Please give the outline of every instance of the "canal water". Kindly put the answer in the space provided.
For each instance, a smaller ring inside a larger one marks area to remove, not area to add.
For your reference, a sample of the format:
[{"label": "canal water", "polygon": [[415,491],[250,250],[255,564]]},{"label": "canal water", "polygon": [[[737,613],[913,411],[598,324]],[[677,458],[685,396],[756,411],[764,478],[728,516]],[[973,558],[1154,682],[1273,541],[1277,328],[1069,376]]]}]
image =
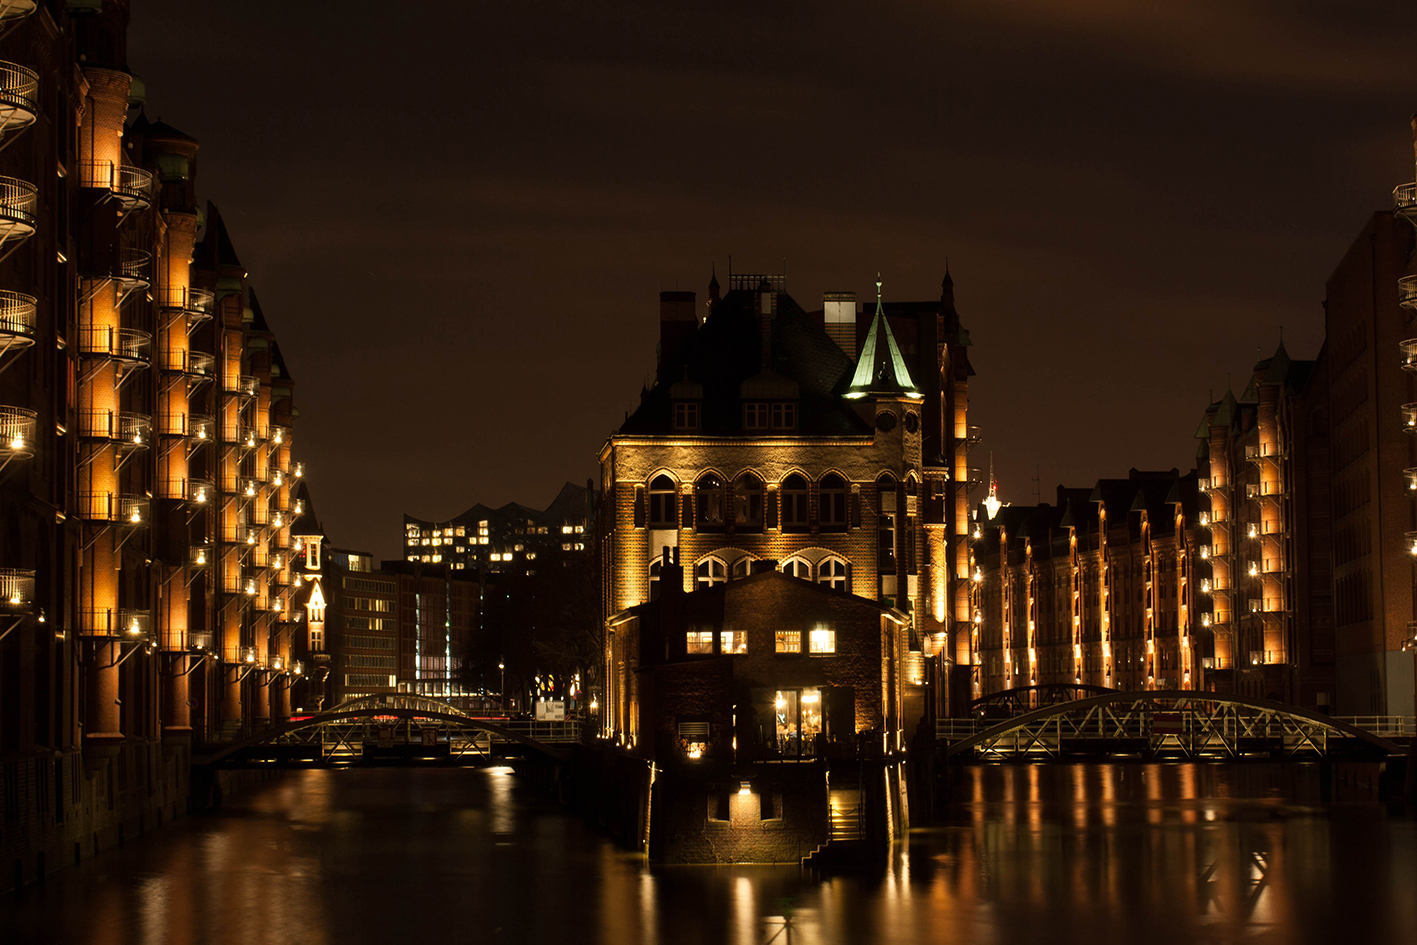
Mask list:
[{"label": "canal water", "polygon": [[242,943],[596,943],[1032,943],[1306,942],[1347,945],[1417,942],[1417,824],[1370,801],[1319,802],[1316,768],[1277,765],[1104,764],[965,768],[946,823],[912,832],[876,875],[819,879],[793,867],[648,867],[516,780],[508,769],[363,769],[291,771],[281,779],[239,794],[214,813],[191,816],[0,900],[0,942],[123,945]]}]

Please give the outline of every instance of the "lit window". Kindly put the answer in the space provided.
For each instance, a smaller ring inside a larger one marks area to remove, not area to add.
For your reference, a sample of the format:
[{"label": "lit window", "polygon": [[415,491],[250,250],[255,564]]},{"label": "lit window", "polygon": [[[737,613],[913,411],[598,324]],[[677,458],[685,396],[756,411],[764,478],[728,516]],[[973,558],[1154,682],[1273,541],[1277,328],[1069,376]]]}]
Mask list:
[{"label": "lit window", "polygon": [[821,479],[819,495],[820,524],[823,529],[841,530],[847,527],[847,485],[839,475],[831,474]]},{"label": "lit window", "polygon": [[662,560],[657,558],[650,564],[648,573],[649,587],[649,600],[656,600],[659,595]]},{"label": "lit window", "polygon": [[801,631],[791,630],[793,631],[775,631],[775,652],[795,654],[801,652]]},{"label": "lit window", "polygon": [[727,654],[739,654],[747,652],[747,633],[742,631],[721,631],[720,636],[720,642],[721,652]]},{"label": "lit window", "polygon": [[697,527],[701,529],[719,529],[724,525],[724,505],[725,491],[723,481],[713,474],[707,474],[699,479],[695,485],[695,495],[697,510]]},{"label": "lit window", "polygon": [[571,547],[571,543],[561,543],[561,551],[570,551],[572,546]]},{"label": "lit window", "polygon": [[709,557],[700,561],[696,568],[696,581],[699,588],[711,587],[717,584],[725,583],[727,579],[727,571],[723,561],[715,557]]},{"label": "lit window", "polygon": [[745,473],[733,484],[733,510],[735,526],[740,529],[761,529],[763,522],[763,483],[755,476]]},{"label": "lit window", "polygon": [[686,652],[690,654],[711,654],[713,650],[713,631],[687,631],[686,636]]},{"label": "lit window", "polygon": [[788,477],[783,483],[781,490],[782,512],[782,527],[786,530],[802,530],[808,526],[808,489],[806,480],[802,476],[794,474]]},{"label": "lit window", "polygon": [[792,557],[783,562],[781,568],[782,572],[790,576],[809,581],[811,580],[811,566],[806,560],[799,557]]},{"label": "lit window", "polygon": [[458,527],[456,530],[456,537],[465,537],[465,533],[466,529],[463,527]]},{"label": "lit window", "polygon": [[818,570],[817,582],[833,590],[848,591],[848,567],[845,561],[837,558],[828,558],[819,563]]},{"label": "lit window", "polygon": [[582,534],[584,531],[584,526],[580,525],[576,525],[574,528],[574,532],[577,534]]},{"label": "lit window", "polygon": [[730,580],[736,580],[748,577],[751,571],[751,566],[754,559],[746,555],[734,561],[731,567]]},{"label": "lit window", "polygon": [[835,654],[835,631],[831,629],[814,629],[810,631],[809,639],[810,653],[815,654]]},{"label": "lit window", "polygon": [[572,526],[566,525],[561,528],[562,534],[572,534],[573,530]]},{"label": "lit window", "polygon": [[649,528],[673,528],[677,526],[676,513],[676,487],[674,481],[668,476],[660,475],[651,482],[649,489]]}]

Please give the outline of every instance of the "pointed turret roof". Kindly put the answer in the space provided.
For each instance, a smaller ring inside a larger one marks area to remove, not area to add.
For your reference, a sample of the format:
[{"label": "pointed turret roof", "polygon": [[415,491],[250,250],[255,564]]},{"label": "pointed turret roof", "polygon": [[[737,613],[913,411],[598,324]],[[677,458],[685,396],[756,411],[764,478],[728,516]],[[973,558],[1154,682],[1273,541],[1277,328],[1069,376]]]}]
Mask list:
[{"label": "pointed turret roof", "polygon": [[873,395],[919,397],[920,393],[913,381],[884,313],[881,298],[881,282],[878,275],[877,285],[878,293],[877,308],[854,373],[844,395],[848,398],[859,398]]}]

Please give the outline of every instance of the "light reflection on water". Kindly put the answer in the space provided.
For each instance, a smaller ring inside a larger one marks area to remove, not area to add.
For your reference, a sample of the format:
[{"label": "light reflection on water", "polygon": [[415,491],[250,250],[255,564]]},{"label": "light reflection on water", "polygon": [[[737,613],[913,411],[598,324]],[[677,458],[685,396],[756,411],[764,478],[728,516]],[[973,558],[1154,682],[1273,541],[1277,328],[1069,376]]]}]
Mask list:
[{"label": "light reflection on water", "polygon": [[963,768],[947,818],[937,826],[914,831],[875,875],[818,879],[787,867],[646,867],[638,857],[615,849],[579,821],[526,790],[506,769],[390,769],[298,771],[234,798],[217,814],[189,818],[0,902],[3,942],[83,942],[89,945],[279,942],[305,945],[432,940],[561,943],[809,943],[824,942],[1103,943],[1221,941],[1353,943],[1410,941],[1417,937],[1417,831],[1412,820],[1370,804],[1320,804],[1316,769],[1304,766],[1123,764]]}]

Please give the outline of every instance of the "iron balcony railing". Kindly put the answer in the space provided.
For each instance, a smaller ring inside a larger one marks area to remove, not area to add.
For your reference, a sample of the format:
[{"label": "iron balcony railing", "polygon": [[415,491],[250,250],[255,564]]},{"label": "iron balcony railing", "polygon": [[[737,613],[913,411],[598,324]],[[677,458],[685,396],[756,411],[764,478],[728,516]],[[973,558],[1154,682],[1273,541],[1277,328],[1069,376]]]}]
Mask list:
[{"label": "iron balcony railing", "polygon": [[238,381],[238,392],[245,397],[253,397],[258,394],[260,385],[259,379],[253,376],[241,375]]},{"label": "iron balcony railing", "polygon": [[1399,346],[1401,358],[1401,365],[1404,370],[1411,372],[1417,372],[1417,339],[1408,339],[1400,342]]},{"label": "iron balcony railing", "polygon": [[160,359],[161,369],[167,372],[186,374],[195,378],[210,378],[214,367],[214,356],[208,353],[184,348],[162,350]]},{"label": "iron balcony railing", "polygon": [[168,286],[163,289],[160,296],[160,303],[163,308],[202,313],[210,316],[215,304],[215,296],[212,290],[183,286]]},{"label": "iron balcony railing", "polygon": [[37,303],[35,297],[22,293],[5,290],[0,290],[0,346],[8,346],[18,342],[25,345],[33,343],[35,331]]},{"label": "iron balcony railing", "polygon": [[33,609],[35,590],[35,571],[9,568],[0,568],[0,613],[28,613]]},{"label": "iron balcony railing", "polygon": [[80,329],[80,355],[104,357],[146,365],[151,363],[152,351],[152,335],[140,329],[105,327]]},{"label": "iron balcony railing", "polygon": [[7,458],[26,457],[33,455],[37,429],[37,415],[35,411],[27,408],[11,406],[0,406],[0,455]]},{"label": "iron balcony railing", "polygon": [[34,184],[16,178],[0,176],[0,225],[0,234],[9,235],[13,231],[32,232],[36,221],[38,194]]},{"label": "iron balcony railing", "polygon": [[1417,467],[1408,467],[1403,470],[1404,479],[1406,488],[1410,495],[1417,496]]},{"label": "iron balcony railing", "polygon": [[81,185],[88,188],[107,189],[126,210],[140,209],[151,205],[154,189],[154,178],[150,172],[141,168],[109,162],[99,162],[81,165]]},{"label": "iron balcony railing", "polygon": [[151,253],[145,250],[134,248],[124,248],[119,251],[115,277],[131,289],[140,286],[149,286],[152,258]]},{"label": "iron balcony railing", "polygon": [[146,448],[151,437],[152,423],[150,416],[127,411],[119,412],[105,410],[90,410],[82,412],[81,421],[81,435],[96,438],[116,440],[123,446],[129,448]]},{"label": "iron balcony railing", "polygon": [[215,423],[212,416],[193,414],[187,418],[187,435],[196,441],[207,441],[215,439]]},{"label": "iron balcony railing", "polygon": [[1411,217],[1417,214],[1417,183],[1405,183],[1395,188],[1393,192],[1394,208],[1398,216]]},{"label": "iron balcony railing", "polygon": [[209,650],[213,645],[213,634],[208,631],[190,631],[188,634],[189,647],[195,650]]},{"label": "iron balcony railing", "polygon": [[1410,555],[1417,556],[1417,531],[1408,531],[1404,533],[1404,545]]},{"label": "iron balcony railing", "polygon": [[209,545],[204,544],[194,546],[189,549],[188,560],[189,567],[196,569],[209,567],[212,561],[213,551]]},{"label": "iron balcony railing", "polygon": [[1398,281],[1398,297],[1399,305],[1410,310],[1417,311],[1417,275],[1402,276]]},{"label": "iron balcony railing", "polygon": [[145,526],[149,520],[149,499],[145,496],[107,492],[83,492],[78,495],[80,517],[88,521],[103,522],[110,522],[132,527]]},{"label": "iron balcony railing", "polygon": [[79,615],[79,628],[81,632],[92,635],[112,636],[127,640],[144,641],[149,637],[151,630],[151,613],[147,610],[120,608],[111,608],[87,611],[81,611]]},{"label": "iron balcony railing", "polygon": [[1400,409],[1401,413],[1403,430],[1410,434],[1417,435],[1417,403],[1408,403],[1402,405]]},{"label": "iron balcony railing", "polygon": [[277,425],[272,425],[269,430],[269,440],[273,445],[278,446],[283,445],[290,440],[291,432],[288,427]]},{"label": "iron balcony railing", "polygon": [[38,5],[38,0],[0,0],[0,35],[5,34],[18,23],[35,11]]},{"label": "iron balcony railing", "polygon": [[16,63],[0,61],[0,127],[7,130],[25,127],[34,122],[38,114],[38,75],[33,71]]}]

